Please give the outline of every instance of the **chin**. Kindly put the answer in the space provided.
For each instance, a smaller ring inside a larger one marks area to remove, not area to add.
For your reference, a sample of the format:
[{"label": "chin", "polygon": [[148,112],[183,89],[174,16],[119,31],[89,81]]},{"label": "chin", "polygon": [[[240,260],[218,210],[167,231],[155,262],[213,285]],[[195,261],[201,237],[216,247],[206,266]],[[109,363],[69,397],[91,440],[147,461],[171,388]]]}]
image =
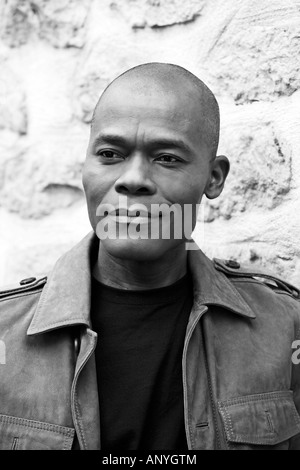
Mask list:
[{"label": "chin", "polygon": [[178,245],[182,244],[182,240],[147,239],[139,239],[135,240],[129,239],[106,239],[101,241],[101,243],[107,252],[113,257],[135,261],[154,261],[160,259],[169,251],[178,247]]}]

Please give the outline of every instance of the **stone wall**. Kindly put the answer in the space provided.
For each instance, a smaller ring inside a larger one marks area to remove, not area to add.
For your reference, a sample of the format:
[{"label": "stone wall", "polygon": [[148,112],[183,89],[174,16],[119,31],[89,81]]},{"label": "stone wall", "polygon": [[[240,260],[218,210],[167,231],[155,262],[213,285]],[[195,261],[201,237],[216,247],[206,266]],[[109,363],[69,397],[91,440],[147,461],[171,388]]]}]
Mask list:
[{"label": "stone wall", "polygon": [[89,123],[96,100],[109,81],[128,68],[141,63],[155,61],[175,63],[185,67],[203,79],[215,93],[220,104],[222,125],[219,153],[225,153],[231,160],[231,173],[221,198],[205,203],[202,213],[206,223],[200,225],[195,234],[205,252],[211,256],[232,258],[269,268],[300,286],[300,39],[300,0],[66,0],[0,0],[0,284],[9,284],[22,278],[47,272],[58,257],[90,230],[81,181],[81,171],[89,135]]}]

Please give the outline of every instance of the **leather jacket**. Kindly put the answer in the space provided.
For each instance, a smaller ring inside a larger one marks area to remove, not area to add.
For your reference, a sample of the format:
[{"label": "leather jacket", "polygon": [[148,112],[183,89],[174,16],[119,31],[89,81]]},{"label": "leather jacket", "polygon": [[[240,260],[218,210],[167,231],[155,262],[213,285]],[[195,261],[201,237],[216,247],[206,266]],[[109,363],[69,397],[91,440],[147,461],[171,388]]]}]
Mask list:
[{"label": "leather jacket", "polygon": [[[272,275],[243,268],[235,261],[210,260],[200,251],[188,251],[189,265],[193,278],[194,302],[187,327],[182,360],[185,424],[187,442],[190,450],[211,449],[300,449],[300,366],[292,362],[293,342],[300,338],[300,293],[298,289]],[[21,281],[21,285],[0,290],[0,338],[2,347],[0,361],[0,449],[100,449],[100,421],[94,351],[97,343],[97,335],[90,324],[91,266],[97,255],[99,240],[92,231],[77,245],[59,259],[48,277],[32,278]]]}]

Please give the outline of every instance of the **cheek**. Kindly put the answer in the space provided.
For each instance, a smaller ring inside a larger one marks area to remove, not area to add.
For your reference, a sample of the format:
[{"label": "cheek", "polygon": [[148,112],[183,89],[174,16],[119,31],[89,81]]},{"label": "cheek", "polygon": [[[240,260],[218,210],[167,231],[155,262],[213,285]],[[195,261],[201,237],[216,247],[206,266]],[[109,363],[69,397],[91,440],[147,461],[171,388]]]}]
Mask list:
[{"label": "cheek", "polygon": [[102,174],[103,172],[99,171],[99,167],[95,168],[95,164],[85,164],[83,168],[82,177],[82,181],[87,200],[88,206],[93,205],[91,206],[97,205],[101,202],[103,198],[109,189],[110,186],[107,178]]},{"label": "cheek", "polygon": [[87,205],[88,213],[91,225],[95,231],[99,218],[96,213],[98,207],[105,197],[110,188],[108,179],[103,176],[103,172],[99,171],[99,167],[95,168],[95,165],[88,163],[86,163],[83,168],[82,175],[82,181],[84,189]]},{"label": "cheek", "polygon": [[199,178],[194,178],[189,175],[186,175],[186,178],[182,179],[183,180],[176,179],[170,184],[166,190],[166,196],[169,201],[175,203],[182,205],[186,204],[190,204],[194,205],[200,203],[204,192],[205,186],[204,182]]},{"label": "cheek", "polygon": [[195,227],[197,219],[199,215],[200,205],[205,188],[206,180],[200,177],[197,174],[194,176],[190,174],[186,175],[184,179],[174,181],[174,184],[169,185],[167,198],[170,202],[181,206],[181,221],[182,227],[185,227],[186,235],[191,234]]}]

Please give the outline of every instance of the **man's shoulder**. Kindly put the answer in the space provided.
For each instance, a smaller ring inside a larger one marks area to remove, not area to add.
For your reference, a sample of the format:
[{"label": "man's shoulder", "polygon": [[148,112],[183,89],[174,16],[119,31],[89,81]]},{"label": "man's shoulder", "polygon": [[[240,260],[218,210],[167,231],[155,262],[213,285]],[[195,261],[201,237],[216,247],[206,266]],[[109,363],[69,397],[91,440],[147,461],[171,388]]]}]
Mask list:
[{"label": "man's shoulder", "polygon": [[213,261],[215,268],[226,275],[235,286],[238,286],[239,290],[250,289],[254,292],[258,289],[260,290],[263,288],[264,295],[273,295],[286,294],[291,299],[300,302],[300,288],[294,285],[283,278],[266,269],[256,267],[252,265],[243,264],[235,260],[229,259],[222,259],[214,258]]},{"label": "man's shoulder", "polygon": [[19,298],[21,299],[25,296],[35,294],[39,294],[47,283],[47,275],[43,276],[39,276],[37,277],[33,276],[19,280],[13,284],[6,285],[0,286],[0,302],[7,300]]}]

